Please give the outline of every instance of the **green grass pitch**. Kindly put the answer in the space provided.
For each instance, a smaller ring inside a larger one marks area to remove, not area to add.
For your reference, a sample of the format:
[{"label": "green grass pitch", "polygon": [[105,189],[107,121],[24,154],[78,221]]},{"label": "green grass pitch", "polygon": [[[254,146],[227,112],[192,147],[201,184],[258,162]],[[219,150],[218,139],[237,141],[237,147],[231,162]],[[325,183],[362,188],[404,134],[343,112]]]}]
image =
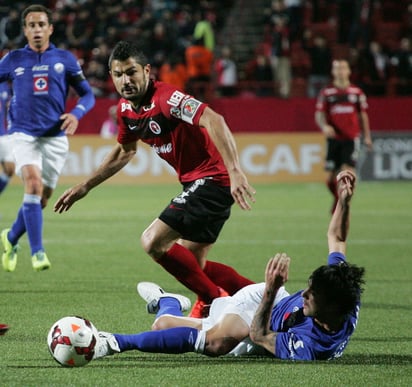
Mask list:
[{"label": "green grass pitch", "polygon": [[[296,363],[260,358],[210,358],[196,354],[170,355],[130,352],[92,362],[84,368],[68,369],[60,366],[50,357],[46,343],[46,335],[53,322],[64,316],[74,314],[89,318],[99,329],[121,333],[131,333],[150,329],[152,316],[146,314],[144,302],[138,297],[135,289],[137,282],[145,280],[157,282],[169,291],[182,293],[194,300],[195,296],[144,254],[139,241],[140,234],[179,190],[180,186],[117,186],[105,184],[94,190],[67,213],[59,215],[52,212],[53,202],[67,187],[59,187],[44,213],[44,243],[53,267],[49,271],[37,273],[32,270],[27,236],[22,238],[17,269],[13,274],[0,271],[0,322],[10,324],[10,330],[0,338],[0,386],[282,386],[412,386],[412,269],[412,186],[410,182],[359,182],[352,207],[352,216],[347,255],[350,261],[366,267],[366,285],[358,328],[341,359],[332,362]],[[262,281],[267,260],[274,253],[286,250],[292,258],[290,278],[287,286],[290,291],[302,289],[313,269],[324,263],[327,255],[326,235],[331,199],[324,184],[273,184],[257,186],[257,201],[252,211],[244,212],[235,207],[217,243],[208,257],[234,266],[238,271],[256,281]],[[18,184],[9,187],[0,198],[0,228],[9,227],[22,200],[22,187]]]}]

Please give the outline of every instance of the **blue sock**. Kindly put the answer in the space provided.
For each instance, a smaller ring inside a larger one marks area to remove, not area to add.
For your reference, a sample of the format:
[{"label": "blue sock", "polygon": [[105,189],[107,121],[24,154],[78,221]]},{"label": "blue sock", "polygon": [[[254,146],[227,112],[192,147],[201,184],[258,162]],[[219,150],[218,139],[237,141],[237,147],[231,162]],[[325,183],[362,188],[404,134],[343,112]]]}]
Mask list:
[{"label": "blue sock", "polygon": [[18,213],[17,217],[10,230],[8,234],[8,238],[11,244],[13,245],[17,244],[18,241],[22,235],[26,232],[26,228],[24,219],[23,210],[23,206],[21,206]]},{"label": "blue sock", "polygon": [[9,180],[9,178],[5,173],[1,173],[3,174],[0,174],[0,193],[4,191],[4,190],[8,184]]},{"label": "blue sock", "polygon": [[163,330],[151,331],[130,335],[126,335],[116,334],[114,335],[119,345],[121,352],[129,350],[138,350],[144,352],[159,353],[176,354],[194,351],[198,332],[198,330],[194,328],[184,327],[177,327]]},{"label": "blue sock", "polygon": [[25,194],[23,202],[23,212],[25,224],[28,236],[31,249],[31,254],[33,255],[39,251],[43,251],[42,237],[43,221],[43,217],[41,205],[41,196],[35,195]]},{"label": "blue sock", "polygon": [[165,297],[160,299],[158,304],[159,308],[158,313],[157,311],[156,318],[157,318],[162,315],[167,314],[173,315],[176,316],[183,316],[181,309],[180,303],[176,298],[172,297]]}]

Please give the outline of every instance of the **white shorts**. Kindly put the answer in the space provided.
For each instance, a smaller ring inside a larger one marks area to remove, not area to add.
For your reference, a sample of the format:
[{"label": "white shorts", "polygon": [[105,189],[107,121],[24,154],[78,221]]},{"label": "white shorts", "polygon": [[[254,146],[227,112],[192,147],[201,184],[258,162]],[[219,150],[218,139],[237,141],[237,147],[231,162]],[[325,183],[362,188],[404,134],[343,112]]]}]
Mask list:
[{"label": "white shorts", "polygon": [[7,135],[4,135],[0,136],[0,162],[14,162],[14,159],[12,151],[12,141],[9,135],[5,134]]},{"label": "white shorts", "polygon": [[[202,321],[202,330],[208,330],[222,320],[225,315],[230,314],[235,314],[240,316],[246,323],[250,327],[252,321],[256,311],[262,299],[265,284],[263,281],[262,283],[254,284],[247,286],[241,289],[232,296],[217,298],[211,304],[209,316]],[[228,354],[238,356],[248,354],[264,354],[265,350],[251,342],[249,339],[246,339],[239,344]],[[290,294],[282,286],[277,293],[274,303],[275,305]]]},{"label": "white shorts", "polygon": [[16,165],[16,174],[21,177],[21,170],[24,165],[35,165],[40,169],[44,185],[53,189],[57,186],[57,182],[65,163],[69,150],[69,144],[66,136],[52,137],[35,137],[22,133],[14,133],[10,135],[12,142],[13,153]]}]

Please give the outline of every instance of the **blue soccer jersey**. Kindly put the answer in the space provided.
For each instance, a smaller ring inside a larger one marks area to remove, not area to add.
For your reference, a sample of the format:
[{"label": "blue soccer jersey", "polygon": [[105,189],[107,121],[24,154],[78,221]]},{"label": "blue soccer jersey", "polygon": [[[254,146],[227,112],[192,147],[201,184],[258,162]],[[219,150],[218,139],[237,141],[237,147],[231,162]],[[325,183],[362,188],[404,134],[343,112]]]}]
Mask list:
[{"label": "blue soccer jersey", "polygon": [[36,137],[45,136],[56,136],[64,134],[61,130],[61,122],[60,117],[65,111],[66,99],[71,85],[81,98],[71,112],[79,119],[94,106],[95,99],[89,84],[85,79],[81,67],[73,54],[66,50],[58,49],[51,43],[47,50],[42,53],[35,52],[27,44],[24,48],[11,51],[0,60],[0,82],[7,80],[12,80],[13,94],[9,113],[11,124],[9,132],[22,132]]},{"label": "blue soccer jersey", "polygon": [[[359,303],[348,317],[343,326],[338,332],[331,333],[327,332],[314,322],[313,318],[304,316],[303,313],[303,302],[302,291],[299,292],[287,297],[279,302],[272,311],[271,320],[271,330],[275,332],[279,332],[276,337],[276,349],[275,356],[282,359],[295,360],[327,360],[340,357],[355,329],[357,323],[359,310]],[[336,252],[329,255],[328,260],[328,265],[338,264],[345,260],[345,255]],[[286,327],[285,321],[288,322]]]},{"label": "blue soccer jersey", "polygon": [[0,85],[0,136],[7,134],[7,117],[8,103],[11,96],[11,91],[8,82],[1,82]]}]

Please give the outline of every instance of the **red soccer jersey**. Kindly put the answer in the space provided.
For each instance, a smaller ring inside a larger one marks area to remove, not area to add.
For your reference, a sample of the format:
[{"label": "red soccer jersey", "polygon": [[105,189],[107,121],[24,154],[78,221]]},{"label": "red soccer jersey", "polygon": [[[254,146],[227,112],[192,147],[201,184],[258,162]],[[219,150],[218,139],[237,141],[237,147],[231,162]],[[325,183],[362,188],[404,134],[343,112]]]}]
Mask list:
[{"label": "red soccer jersey", "polygon": [[227,171],[220,154],[210,138],[206,129],[199,126],[199,118],[207,105],[184,93],[169,84],[157,81],[150,81],[148,90],[139,108],[135,110],[127,99],[121,98],[118,104],[118,124],[119,128],[117,140],[120,144],[124,144],[140,140],[150,145],[159,156],[170,164],[176,170],[180,183],[190,182],[200,178],[211,177],[220,185],[229,186],[230,182]]},{"label": "red soccer jersey", "polygon": [[316,111],[323,111],[325,114],[327,123],[335,129],[336,133],[336,138],[341,140],[350,139],[350,140],[359,137],[361,130],[359,118],[359,113],[367,110],[368,106],[365,95],[360,88],[351,85],[346,88],[342,89],[332,86],[324,88],[319,94],[316,106]]}]

